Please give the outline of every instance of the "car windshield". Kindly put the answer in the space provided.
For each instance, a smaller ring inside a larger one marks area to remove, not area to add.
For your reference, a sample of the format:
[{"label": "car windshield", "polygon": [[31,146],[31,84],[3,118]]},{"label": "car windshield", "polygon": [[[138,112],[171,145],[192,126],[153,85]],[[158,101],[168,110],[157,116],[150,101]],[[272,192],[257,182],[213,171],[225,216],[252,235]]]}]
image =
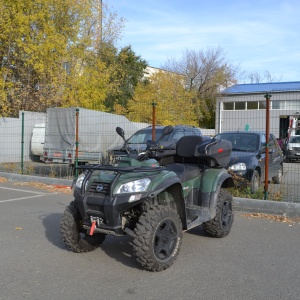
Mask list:
[{"label": "car windshield", "polygon": [[235,151],[239,151],[250,152],[257,151],[259,148],[259,136],[254,134],[230,133],[221,133],[223,134],[218,134],[215,138],[220,140],[221,139],[229,141],[232,143],[232,150]]},{"label": "car windshield", "polygon": [[[128,139],[127,143],[130,144],[147,144],[145,143],[149,140],[152,140],[152,129],[146,128],[148,129],[141,130],[137,132]],[[157,141],[161,135],[163,130],[162,128],[158,128],[160,129],[156,129],[155,140]]]},{"label": "car windshield", "polygon": [[289,142],[292,143],[300,143],[300,136],[291,136]]}]

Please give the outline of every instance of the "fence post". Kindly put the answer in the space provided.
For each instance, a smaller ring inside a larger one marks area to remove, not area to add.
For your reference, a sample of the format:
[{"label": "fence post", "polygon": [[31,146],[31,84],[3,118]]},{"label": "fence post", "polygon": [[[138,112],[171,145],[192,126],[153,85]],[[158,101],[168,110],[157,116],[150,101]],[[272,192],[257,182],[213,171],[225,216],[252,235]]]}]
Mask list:
[{"label": "fence post", "polygon": [[156,108],[156,104],[154,101],[152,104],[152,139],[154,142],[156,137],[155,136],[156,132],[155,132],[156,116],[156,111],[155,106]]},{"label": "fence post", "polygon": [[[76,134],[75,139],[76,139],[75,143],[76,147],[75,154],[75,167],[77,167],[78,167],[78,154],[79,138],[78,132],[79,124],[79,108],[76,108],[76,125],[75,123],[76,128],[75,131],[76,129]],[[78,169],[76,168],[75,171],[75,175],[77,179],[78,176]]]},{"label": "fence post", "polygon": [[268,92],[264,97],[266,98],[266,148],[265,167],[265,176],[264,195],[264,200],[267,200],[268,198],[268,180],[269,162],[269,146],[270,122],[270,100],[271,96]]},{"label": "fence post", "polygon": [[24,172],[24,110],[22,113],[22,129],[21,144],[21,173],[23,176]]}]

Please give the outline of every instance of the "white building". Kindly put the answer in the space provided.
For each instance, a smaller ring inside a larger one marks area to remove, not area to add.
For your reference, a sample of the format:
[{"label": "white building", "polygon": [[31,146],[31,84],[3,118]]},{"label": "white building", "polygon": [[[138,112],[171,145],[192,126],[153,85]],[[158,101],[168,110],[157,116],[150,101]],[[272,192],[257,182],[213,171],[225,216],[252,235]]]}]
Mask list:
[{"label": "white building", "polygon": [[270,94],[270,103],[269,120],[270,132],[277,137],[285,137],[291,134],[293,135],[300,134],[300,82],[279,82],[277,83],[241,84],[234,85],[222,91],[221,96],[217,98],[216,119],[216,132],[220,132],[236,130],[262,131],[266,131],[266,94]]}]

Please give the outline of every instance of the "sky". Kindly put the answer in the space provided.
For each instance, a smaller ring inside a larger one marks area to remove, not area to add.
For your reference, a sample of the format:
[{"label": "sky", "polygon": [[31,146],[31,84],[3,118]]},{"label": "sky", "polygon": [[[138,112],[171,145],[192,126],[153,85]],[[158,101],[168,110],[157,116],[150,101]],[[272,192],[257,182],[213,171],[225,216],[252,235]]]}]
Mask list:
[{"label": "sky", "polygon": [[[270,73],[273,80],[279,82],[300,81],[300,0],[292,0],[191,0],[106,0],[110,10],[126,20],[121,39],[118,44],[119,47],[131,45],[134,52],[148,62],[149,66],[160,68],[171,58],[178,60],[183,57],[185,50],[199,51],[219,47],[223,49],[226,59],[245,73],[258,73],[263,75],[266,71]],[[244,76],[239,78],[239,83],[248,83]]]}]

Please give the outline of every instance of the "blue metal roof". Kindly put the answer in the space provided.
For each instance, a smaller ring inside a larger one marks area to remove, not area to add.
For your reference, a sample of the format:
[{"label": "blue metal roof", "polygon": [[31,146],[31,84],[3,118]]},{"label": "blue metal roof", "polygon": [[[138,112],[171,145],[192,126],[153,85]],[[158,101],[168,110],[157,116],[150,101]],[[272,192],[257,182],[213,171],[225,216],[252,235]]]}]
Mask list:
[{"label": "blue metal roof", "polygon": [[269,83],[247,84],[238,84],[230,87],[222,91],[222,94],[232,94],[251,93],[255,93],[276,92],[296,91],[300,91],[300,81],[296,82],[273,82]]}]

